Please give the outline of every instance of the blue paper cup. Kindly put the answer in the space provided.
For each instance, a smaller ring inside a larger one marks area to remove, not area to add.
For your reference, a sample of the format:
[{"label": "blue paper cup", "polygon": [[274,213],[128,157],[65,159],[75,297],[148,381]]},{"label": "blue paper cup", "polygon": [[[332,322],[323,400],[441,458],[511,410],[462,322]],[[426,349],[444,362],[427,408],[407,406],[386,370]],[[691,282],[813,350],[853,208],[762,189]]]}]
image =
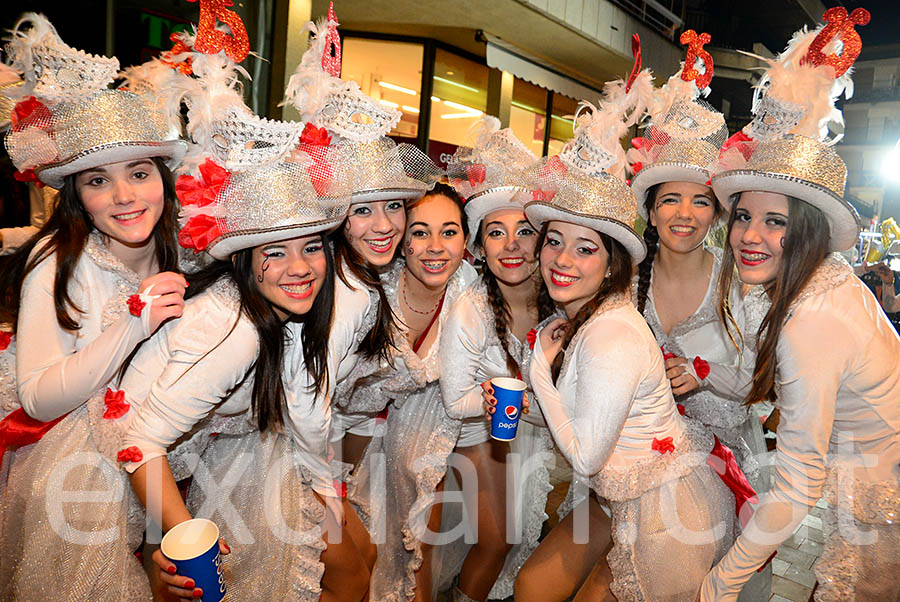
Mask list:
[{"label": "blue paper cup", "polygon": [[491,420],[491,438],[502,441],[510,441],[515,439],[522,408],[522,402],[526,385],[523,381],[513,378],[500,377],[491,379],[491,384],[493,388],[493,394],[496,399],[496,407]]},{"label": "blue paper cup", "polygon": [[196,587],[203,588],[203,602],[220,602],[225,598],[226,588],[218,541],[220,534],[215,523],[206,519],[191,519],[177,525],[167,532],[161,541],[161,550],[165,557],[176,565],[178,574],[193,579]]}]

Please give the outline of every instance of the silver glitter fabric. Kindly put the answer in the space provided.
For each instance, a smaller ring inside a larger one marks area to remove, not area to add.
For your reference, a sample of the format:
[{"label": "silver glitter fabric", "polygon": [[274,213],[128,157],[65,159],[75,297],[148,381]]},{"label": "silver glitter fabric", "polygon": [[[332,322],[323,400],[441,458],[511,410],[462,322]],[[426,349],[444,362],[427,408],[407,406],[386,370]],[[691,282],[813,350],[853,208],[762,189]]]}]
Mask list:
[{"label": "silver glitter fabric", "polygon": [[747,164],[746,170],[781,175],[786,177],[804,181],[825,189],[840,198],[844,192],[847,173],[846,165],[833,147],[805,136],[796,135],[781,138],[759,144]]},{"label": "silver glitter fabric", "polygon": [[406,193],[419,198],[438,181],[443,172],[429,158],[416,147],[403,143],[399,145],[389,138],[382,137],[367,141],[341,140],[336,144],[335,157],[330,163],[335,165],[335,180],[347,187],[355,198],[362,198],[377,192],[394,190]]},{"label": "silver glitter fabric", "polygon": [[316,115],[313,121],[345,138],[357,141],[371,140],[373,133],[383,137],[399,122],[401,114],[379,104],[362,92],[356,82],[348,81],[342,83],[331,91],[324,105]]},{"label": "silver glitter fabric", "polygon": [[[209,497],[201,487],[193,486],[189,491],[187,505],[193,516],[207,518],[217,523],[232,552],[223,558],[228,600],[294,600],[312,602],[318,600],[321,592],[320,582],[325,568],[319,557],[325,548],[321,527],[325,514],[324,506],[316,498],[311,487],[309,470],[298,461],[291,437],[274,433],[263,434],[258,431],[243,435],[220,434],[210,442],[202,458],[213,482],[227,483],[229,471],[245,469],[233,489],[219,487]],[[229,503],[240,511],[239,519],[219,513],[200,512],[205,508],[227,508]]]},{"label": "silver glitter fabric", "polygon": [[614,154],[609,152],[599,144],[592,139],[587,128],[580,128],[573,139],[564,148],[559,155],[560,159],[566,164],[577,169],[590,176],[599,176],[614,165],[618,159]]},{"label": "silver glitter fabric", "polygon": [[762,94],[753,109],[754,118],[749,125],[748,136],[763,143],[783,136],[795,128],[801,121],[805,113],[805,108],[767,94]]}]

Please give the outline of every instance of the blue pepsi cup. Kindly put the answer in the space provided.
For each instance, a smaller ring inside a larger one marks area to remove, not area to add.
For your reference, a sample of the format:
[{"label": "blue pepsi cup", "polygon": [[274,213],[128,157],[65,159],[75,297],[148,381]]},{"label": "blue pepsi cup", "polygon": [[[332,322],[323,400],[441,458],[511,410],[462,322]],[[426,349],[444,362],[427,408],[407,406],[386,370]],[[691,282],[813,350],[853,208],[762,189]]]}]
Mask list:
[{"label": "blue pepsi cup", "polygon": [[522,402],[526,385],[523,381],[513,378],[499,377],[491,379],[491,383],[496,401],[495,411],[491,418],[491,438],[502,441],[510,441],[515,439],[520,415],[522,410]]},{"label": "blue pepsi cup", "polygon": [[203,602],[220,602],[225,598],[226,588],[218,541],[220,532],[214,522],[204,519],[191,519],[177,525],[167,532],[161,541],[161,550],[164,556],[176,565],[178,575],[188,577],[194,580],[195,586],[203,590]]}]

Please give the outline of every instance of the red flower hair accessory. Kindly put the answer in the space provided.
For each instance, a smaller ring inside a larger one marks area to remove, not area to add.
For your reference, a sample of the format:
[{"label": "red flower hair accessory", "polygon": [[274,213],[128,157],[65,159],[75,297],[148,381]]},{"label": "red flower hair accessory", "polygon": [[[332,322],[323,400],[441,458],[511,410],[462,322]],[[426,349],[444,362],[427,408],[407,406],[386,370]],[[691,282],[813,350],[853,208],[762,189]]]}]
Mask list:
[{"label": "red flower hair accessory", "polygon": [[136,446],[130,446],[130,447],[120,450],[117,455],[117,462],[140,462],[143,458],[142,451]]},{"label": "red flower hair accessory", "polygon": [[127,414],[131,407],[129,403],[125,401],[125,394],[124,390],[114,391],[107,387],[104,401],[106,408],[103,417],[105,419],[117,419]]},{"label": "red flower hair accessory", "polygon": [[223,234],[218,224],[215,202],[224,187],[228,185],[230,178],[230,173],[209,158],[199,166],[200,178],[181,174],[176,183],[176,193],[183,207],[181,216],[182,226],[178,236],[179,244],[185,248],[201,251],[205,250],[211,242]]},{"label": "red flower hair accessory", "polygon": [[674,452],[675,448],[673,441],[673,438],[670,436],[662,439],[654,438],[651,446],[654,451],[658,451],[662,455]]}]

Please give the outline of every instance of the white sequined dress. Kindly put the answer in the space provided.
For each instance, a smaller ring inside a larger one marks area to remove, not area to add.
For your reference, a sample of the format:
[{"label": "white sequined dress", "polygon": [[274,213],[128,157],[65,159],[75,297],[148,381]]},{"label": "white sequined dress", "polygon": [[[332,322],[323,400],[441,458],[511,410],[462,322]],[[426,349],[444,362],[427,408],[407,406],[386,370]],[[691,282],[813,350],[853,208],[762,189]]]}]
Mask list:
[{"label": "white sequined dress", "polygon": [[47,421],[66,415],[36,443],[6,454],[4,460],[9,472],[0,507],[0,599],[41,600],[144,601],[150,597],[148,578],[133,553],[140,545],[144,528],[144,513],[115,459],[135,407],[120,416],[107,412],[105,392],[122,363],[149,332],[149,320],[129,314],[128,298],[139,291],[140,277],[121,263],[105,246],[98,231],[91,233],[69,283],[69,295],[81,312],[69,311],[81,328],[76,331],[63,330],[57,322],[53,296],[56,264],[55,253],[43,260],[24,280],[16,341],[16,363],[18,398],[31,417]]},{"label": "white sequined dress", "polygon": [[614,295],[606,300],[570,341],[555,385],[538,336],[531,364],[531,382],[548,425],[558,446],[578,474],[590,475],[593,490],[610,504],[614,546],[607,558],[613,575],[612,592],[620,602],[695,602],[703,578],[726,551],[733,537],[734,497],[706,462],[714,439],[699,423],[679,416],[655,338],[626,295]]},{"label": "white sequined dress", "polygon": [[794,531],[820,497],[829,502],[822,514],[825,548],[813,569],[819,584],[814,597],[819,602],[833,601],[884,602],[900,600],[900,382],[900,340],[874,296],[840,256],[832,254],[815,272],[791,307],[777,345],[776,406],[781,412],[773,471],[774,484],[734,546],[703,582],[703,601],[734,600],[746,581]]}]

